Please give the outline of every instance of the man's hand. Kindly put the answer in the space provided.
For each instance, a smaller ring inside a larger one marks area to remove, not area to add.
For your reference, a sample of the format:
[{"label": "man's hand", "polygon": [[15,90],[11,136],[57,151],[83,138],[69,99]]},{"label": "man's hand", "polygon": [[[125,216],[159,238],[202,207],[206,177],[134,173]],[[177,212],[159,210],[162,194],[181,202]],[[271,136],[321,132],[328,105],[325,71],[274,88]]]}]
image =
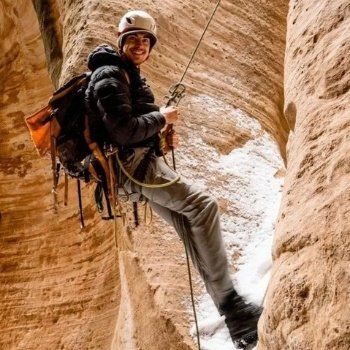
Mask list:
[{"label": "man's hand", "polygon": [[168,125],[164,131],[163,130],[161,134],[162,144],[162,149],[164,153],[166,153],[173,149],[178,148],[180,143],[178,134]]},{"label": "man's hand", "polygon": [[178,134],[177,134],[175,130],[170,130],[166,135],[166,143],[169,147],[170,149],[173,148],[178,148],[180,143]]},{"label": "man's hand", "polygon": [[166,107],[164,106],[160,108],[160,114],[161,112],[164,116],[166,121],[166,124],[172,124],[176,122],[179,119],[180,115],[178,108],[177,108],[173,106]]},{"label": "man's hand", "polygon": [[164,116],[166,120],[166,125],[161,132],[161,137],[162,149],[164,153],[166,153],[175,148],[179,147],[179,139],[178,135],[172,127],[173,122],[177,122],[180,116],[179,109],[173,106],[168,106],[170,107],[162,107],[161,106],[160,111]]}]

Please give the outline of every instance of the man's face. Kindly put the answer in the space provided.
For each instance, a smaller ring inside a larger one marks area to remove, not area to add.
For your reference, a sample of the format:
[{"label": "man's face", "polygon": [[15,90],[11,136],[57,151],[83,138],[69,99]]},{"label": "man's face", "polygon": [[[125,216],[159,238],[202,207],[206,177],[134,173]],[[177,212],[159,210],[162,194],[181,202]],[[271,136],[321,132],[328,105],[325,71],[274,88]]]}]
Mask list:
[{"label": "man's face", "polygon": [[139,65],[146,61],[149,55],[150,51],[150,39],[147,33],[137,33],[135,34],[131,34],[126,37],[125,41],[122,52],[136,65]]}]

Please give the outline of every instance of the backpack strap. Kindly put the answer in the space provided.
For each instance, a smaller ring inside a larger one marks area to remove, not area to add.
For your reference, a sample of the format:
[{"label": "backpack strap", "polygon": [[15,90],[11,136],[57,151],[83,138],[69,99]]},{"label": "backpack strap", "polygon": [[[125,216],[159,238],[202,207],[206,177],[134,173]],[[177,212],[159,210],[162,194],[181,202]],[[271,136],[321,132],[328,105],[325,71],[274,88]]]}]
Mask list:
[{"label": "backpack strap", "polygon": [[51,143],[50,141],[51,153],[51,161],[52,177],[53,181],[52,190],[53,198],[54,212],[57,213],[58,207],[57,189],[58,181],[58,166],[56,158],[56,137],[52,134],[51,123],[50,124],[50,135]]},{"label": "backpack strap", "polygon": [[65,182],[64,187],[64,206],[67,206],[68,204],[68,175],[66,172],[64,175]]},{"label": "backpack strap", "polygon": [[77,192],[78,196],[79,212],[80,216],[81,228],[83,228],[85,227],[83,213],[82,200],[81,191],[81,187],[80,180],[81,179],[77,178]]}]

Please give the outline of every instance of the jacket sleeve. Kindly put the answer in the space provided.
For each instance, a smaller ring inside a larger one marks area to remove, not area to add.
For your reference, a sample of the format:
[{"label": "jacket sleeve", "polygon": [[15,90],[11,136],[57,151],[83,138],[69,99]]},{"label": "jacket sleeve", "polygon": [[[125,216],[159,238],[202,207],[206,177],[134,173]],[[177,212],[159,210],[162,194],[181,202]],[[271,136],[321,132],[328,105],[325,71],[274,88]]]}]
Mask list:
[{"label": "jacket sleeve", "polygon": [[98,107],[103,116],[103,121],[110,137],[113,142],[120,145],[129,145],[140,142],[152,136],[160,131],[165,126],[165,117],[158,111],[153,111],[149,113],[140,115],[133,115],[132,110],[132,103],[129,86],[119,70],[118,74],[114,71],[113,73],[104,77],[95,84],[95,91]]}]

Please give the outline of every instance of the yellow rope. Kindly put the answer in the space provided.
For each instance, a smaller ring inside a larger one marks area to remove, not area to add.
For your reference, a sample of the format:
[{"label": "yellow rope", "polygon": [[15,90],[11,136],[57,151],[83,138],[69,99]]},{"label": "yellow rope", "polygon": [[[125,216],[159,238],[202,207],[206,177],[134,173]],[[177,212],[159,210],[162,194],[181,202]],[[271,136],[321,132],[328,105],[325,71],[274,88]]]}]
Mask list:
[{"label": "yellow rope", "polygon": [[179,175],[174,179],[168,182],[160,184],[147,184],[139,181],[132,177],[127,171],[124,167],[120,159],[119,158],[118,153],[116,153],[116,158],[119,166],[124,174],[129,180],[142,187],[149,188],[163,188],[171,185],[179,181],[181,177]]}]

